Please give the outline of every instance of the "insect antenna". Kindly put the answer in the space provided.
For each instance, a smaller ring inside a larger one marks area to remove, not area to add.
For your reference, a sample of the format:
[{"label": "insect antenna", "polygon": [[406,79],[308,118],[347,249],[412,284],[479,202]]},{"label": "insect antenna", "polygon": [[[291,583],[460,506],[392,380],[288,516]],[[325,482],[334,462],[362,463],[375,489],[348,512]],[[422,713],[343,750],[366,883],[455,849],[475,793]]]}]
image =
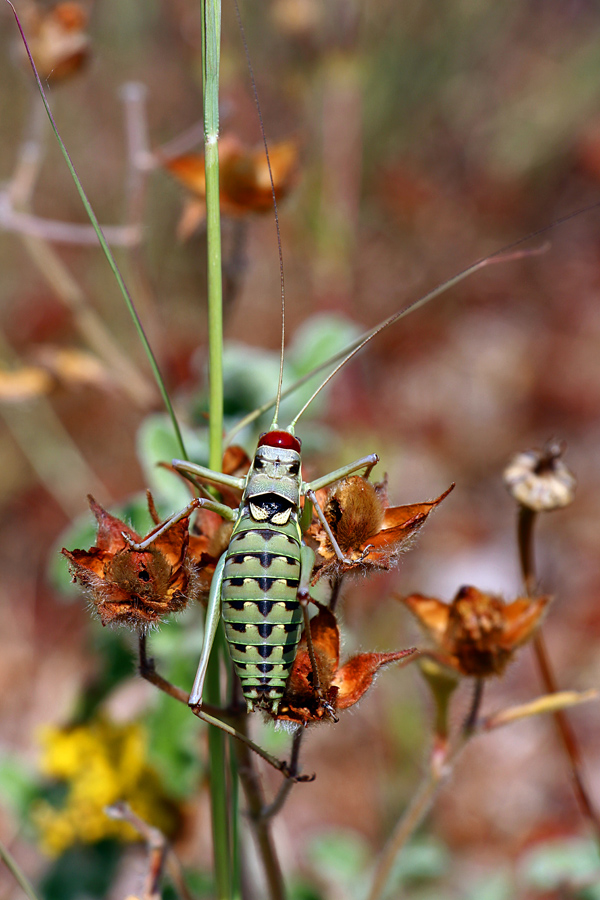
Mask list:
[{"label": "insect antenna", "polygon": [[[292,432],[299,419],[322,390],[349,361],[367,344],[384,330],[410,313],[415,311],[481,269],[489,265],[507,262],[545,252],[550,247],[548,243],[530,250],[517,250],[521,245],[563,225],[573,219],[600,207],[600,202],[596,201],[592,204],[567,214],[478,260],[432,290],[391,315],[361,337],[350,346],[347,353],[317,388],[292,421],[289,427]],[[333,364],[339,359],[338,355],[322,365]]]},{"label": "insect antenna", "polygon": [[284,362],[285,338],[285,282],[281,234],[277,201],[268,145],[255,77],[239,6],[238,0],[233,0],[248,69],[264,147],[272,196],[277,239],[280,275],[281,307],[281,338],[278,382],[273,419],[271,425],[271,431],[277,428],[282,389]]}]

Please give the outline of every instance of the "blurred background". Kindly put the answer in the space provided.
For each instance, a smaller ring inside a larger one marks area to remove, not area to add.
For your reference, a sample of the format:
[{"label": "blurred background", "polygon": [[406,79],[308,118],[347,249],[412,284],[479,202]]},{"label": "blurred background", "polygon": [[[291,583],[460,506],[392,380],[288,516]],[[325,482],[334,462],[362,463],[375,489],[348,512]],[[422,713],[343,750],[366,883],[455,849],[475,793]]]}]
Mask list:
[{"label": "blurred background", "polygon": [[[268,139],[281,160],[280,206],[291,370],[301,374],[345,337],[373,325],[477,259],[600,199],[600,6],[593,0],[384,0],[367,5],[344,0],[266,0],[241,8]],[[39,804],[61,804],[48,772],[47,726],[61,727],[100,713],[121,729],[144,721],[145,754],[178,827],[175,846],[185,867],[195,870],[197,895],[209,897],[210,837],[203,759],[205,736],[196,721],[136,678],[132,637],[93,622],[57,551],[94,543],[86,495],[137,520],[145,486],[152,485],[164,516],[186,498],[180,485],[164,486],[154,464],[176,454],[143,351],[45,119],[9,7],[0,7],[0,350],[0,593],[0,832],[44,897],[125,897],[144,851],[120,846],[107,831],[84,845],[45,838]],[[396,650],[422,638],[395,596],[417,591],[449,600],[464,583],[514,599],[521,590],[515,534],[516,510],[501,481],[512,453],[561,439],[579,487],[573,506],[542,519],[537,550],[540,587],[555,598],[544,627],[559,683],[573,689],[598,684],[599,599],[600,210],[576,217],[522,246],[540,253],[489,267],[379,336],[333,382],[328,397],[297,432],[305,441],[305,477],[315,477],[367,452],[378,452],[392,504],[424,501],[457,484],[396,571],[344,584],[343,655],[363,650]],[[202,458],[206,416],[205,257],[199,176],[186,155],[199,151],[201,136],[200,9],[192,0],[102,0],[55,11],[15,1],[44,75],[56,121],[93,206],[112,243],[196,456]],[[538,718],[478,739],[468,748],[396,879],[396,892],[410,898],[555,897],[550,869],[562,852],[582,875],[600,868],[569,784],[568,772],[550,718]],[[418,670],[385,671],[367,697],[337,725],[315,729],[305,742],[303,769],[317,772],[316,783],[297,787],[275,825],[275,839],[298,898],[353,898],[426,764],[432,709]],[[274,219],[266,203],[238,198],[234,177],[232,211],[224,217],[229,424],[274,393],[279,332],[279,269]],[[235,11],[224,3],[221,132],[264,184],[260,131]],[[199,610],[190,610],[150,639],[161,670],[188,688],[201,642]],[[525,701],[543,692],[527,646],[502,678],[488,684],[485,710]],[[600,746],[597,708],[592,704],[572,712],[592,795],[600,805]],[[285,738],[256,723],[259,738],[284,753]],[[471,686],[464,684],[454,705],[457,724],[468,708]],[[8,874],[1,872],[0,898],[21,896]],[[592,886],[564,896],[596,897]]]}]

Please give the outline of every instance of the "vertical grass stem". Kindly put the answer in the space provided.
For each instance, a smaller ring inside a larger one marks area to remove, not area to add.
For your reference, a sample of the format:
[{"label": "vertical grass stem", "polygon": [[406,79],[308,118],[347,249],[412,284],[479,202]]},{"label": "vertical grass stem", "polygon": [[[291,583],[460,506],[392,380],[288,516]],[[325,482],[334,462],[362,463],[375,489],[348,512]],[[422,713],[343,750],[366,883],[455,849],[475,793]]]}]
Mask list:
[{"label": "vertical grass stem", "polygon": [[[218,102],[221,24],[221,0],[202,0],[204,141],[205,158],[209,355],[209,467],[220,472],[222,464],[223,404],[222,350],[223,340],[222,317],[222,280],[218,142],[219,116]],[[231,806],[227,788],[227,763],[226,738],[223,732],[211,727],[209,735],[210,782],[216,891],[219,900],[231,900],[233,893],[232,884],[238,881],[233,872],[231,837],[233,827]],[[207,671],[206,700],[219,707],[223,702],[219,663],[223,640],[217,639]]]}]

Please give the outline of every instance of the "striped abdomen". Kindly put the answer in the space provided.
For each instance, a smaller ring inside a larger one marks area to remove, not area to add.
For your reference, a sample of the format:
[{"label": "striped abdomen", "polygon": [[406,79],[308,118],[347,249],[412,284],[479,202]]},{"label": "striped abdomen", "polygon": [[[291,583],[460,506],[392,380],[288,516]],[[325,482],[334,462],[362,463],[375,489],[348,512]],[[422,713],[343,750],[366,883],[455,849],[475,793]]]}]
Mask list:
[{"label": "striped abdomen", "polygon": [[276,713],[294,660],[302,629],[302,613],[297,597],[300,569],[300,554],[301,536],[296,516],[292,515],[286,525],[276,525],[270,522],[257,522],[246,510],[235,526],[226,556],[221,595],[223,621],[233,663],[242,684],[243,693],[250,711],[256,706],[264,706]]}]

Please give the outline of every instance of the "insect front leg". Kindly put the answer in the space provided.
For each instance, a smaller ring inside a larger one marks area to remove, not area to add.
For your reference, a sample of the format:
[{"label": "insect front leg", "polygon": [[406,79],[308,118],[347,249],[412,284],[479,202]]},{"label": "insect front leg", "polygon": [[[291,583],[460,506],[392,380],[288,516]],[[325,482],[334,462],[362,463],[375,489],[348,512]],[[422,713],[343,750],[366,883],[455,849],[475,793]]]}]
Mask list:
[{"label": "insect front leg", "polygon": [[176,459],[172,459],[172,467],[185,476],[190,475],[201,480],[239,490],[243,490],[246,482],[246,478],[233,476],[218,472],[197,464],[182,460]]},{"label": "insect front leg", "polygon": [[[347,565],[354,565],[367,555],[369,548],[365,548],[362,557],[358,559],[353,559],[345,557],[333,533],[316,496],[316,491],[347,477],[364,468],[364,477],[368,477],[372,469],[380,459],[376,454],[371,454],[356,461],[314,481],[303,484],[302,491],[314,508],[335,553],[339,561]],[[309,522],[302,521],[303,527],[308,527]]]},{"label": "insect front leg", "polygon": [[128,534],[122,531],[122,536],[133,551],[142,552],[146,550],[149,546],[174,525],[182,519],[190,515],[195,510],[199,508],[208,509],[215,512],[228,521],[232,521],[236,517],[236,512],[224,504],[204,498],[194,498],[185,508],[170,517],[163,523],[154,530],[143,540],[139,542],[135,542]]},{"label": "insect front leg", "polygon": [[364,477],[368,478],[372,470],[379,460],[378,454],[369,454],[316,480],[303,484],[303,493],[307,493],[311,491],[315,492],[349,476],[364,468]]}]

